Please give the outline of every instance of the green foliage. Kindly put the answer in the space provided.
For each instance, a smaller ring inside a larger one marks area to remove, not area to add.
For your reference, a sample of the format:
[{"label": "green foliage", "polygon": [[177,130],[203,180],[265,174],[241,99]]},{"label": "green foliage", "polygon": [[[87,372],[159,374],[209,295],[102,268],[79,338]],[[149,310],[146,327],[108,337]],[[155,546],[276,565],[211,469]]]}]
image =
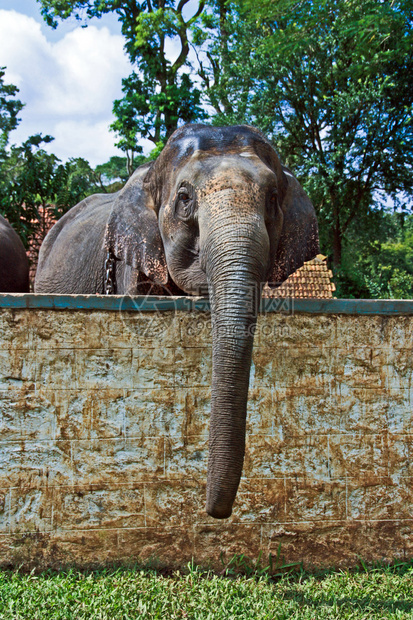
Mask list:
[{"label": "green foliage", "polygon": [[[111,128],[121,136],[117,146],[124,150],[137,148],[137,135],[150,140],[155,144],[166,141],[180,123],[188,123],[204,117],[200,102],[201,94],[188,73],[182,70],[188,63],[189,46],[188,31],[194,21],[191,19],[185,22],[182,11],[187,2],[180,2],[177,7],[175,2],[156,4],[148,5],[148,10],[139,12],[134,35],[134,54],[129,55],[136,64],[138,71],[134,71],[128,78],[122,80],[124,97],[120,100],[115,101],[113,109],[116,119]],[[166,57],[166,41],[175,37],[179,37],[181,49],[177,59],[172,64]],[[202,13],[203,2],[199,2],[198,12]]]},{"label": "green foliage", "polygon": [[128,171],[128,163],[126,157],[116,156],[112,156],[109,161],[103,164],[96,166],[95,171],[100,177],[101,182],[109,183],[114,181],[119,180],[126,182],[129,176]]},{"label": "green foliage", "polygon": [[375,218],[369,218],[369,226],[364,226],[357,230],[352,226],[349,236],[344,245],[342,265],[336,270],[334,280],[337,286],[337,296],[342,297],[386,298],[413,299],[413,215],[405,215],[401,213],[385,214],[378,211],[374,214]]},{"label": "green foliage", "polygon": [[10,132],[17,127],[19,121],[18,114],[25,105],[20,100],[16,99],[16,95],[20,90],[14,85],[4,83],[5,67],[0,67],[0,157],[8,142]]},{"label": "green foliage", "polygon": [[[101,190],[105,192],[112,192],[120,190],[137,167],[156,158],[157,154],[153,155],[157,150],[157,146],[146,156],[141,154],[135,155],[132,160],[128,157],[112,156],[107,163],[97,165],[94,172],[99,180]],[[163,142],[160,147],[163,148]]]},{"label": "green foliage", "polygon": [[129,77],[122,80],[124,98],[115,101],[113,110],[117,120],[110,126],[121,137],[116,146],[125,151],[142,152],[137,141],[138,136],[151,140],[156,146],[160,141],[164,144],[177,127],[179,122],[190,122],[199,119],[203,116],[200,104],[200,93],[194,89],[189,75],[184,73],[168,83],[160,90],[153,76],[147,73],[141,79],[137,73],[133,73]]},{"label": "green foliage", "polygon": [[47,572],[38,574],[7,571],[0,572],[0,615],[3,620],[30,618],[34,620],[59,620],[75,618],[79,620],[129,620],[133,618],[180,620],[187,618],[195,620],[285,620],[292,618],[299,620],[337,620],[337,618],[410,619],[413,611],[412,581],[413,570],[411,561],[390,566],[383,565],[369,566],[362,561],[360,569],[352,571],[334,571],[314,572],[302,570],[273,579],[267,574],[252,573],[246,577],[240,574],[227,577],[203,570],[190,562],[185,570],[172,572],[166,575],[161,571],[145,568],[92,571]]},{"label": "green foliage", "polygon": [[89,195],[98,191],[108,191],[102,182],[101,178],[97,171],[92,169],[88,161],[82,158],[70,158],[68,161],[55,171],[55,176],[58,177],[58,190],[56,194],[55,209],[56,220],[60,217],[70,208],[75,205]]},{"label": "green foliage", "polygon": [[1,164],[1,183],[0,210],[13,226],[25,245],[27,246],[31,237],[35,234],[38,229],[41,218],[39,214],[39,209],[48,206],[52,200],[55,201],[60,188],[60,175],[63,171],[63,167],[56,156],[48,154],[40,145],[51,142],[51,136],[43,137],[39,134],[31,137],[20,146],[12,146],[10,150],[3,158]]},{"label": "green foliage", "polygon": [[9,220],[27,248],[33,237],[38,236],[42,239],[47,231],[46,213],[58,220],[65,212],[89,194],[96,191],[99,177],[91,168],[87,161],[81,158],[71,159],[64,164],[53,154],[48,153],[41,147],[54,139],[50,136],[38,135],[29,137],[21,146],[12,146],[8,151],[3,153],[0,163],[0,213]]},{"label": "green foliage", "polygon": [[47,152],[43,147],[54,139],[50,136],[38,134],[30,137],[20,146],[13,145],[6,148],[10,131],[18,126],[17,114],[24,106],[16,97],[18,90],[14,85],[4,85],[3,79],[4,73],[3,68],[0,72],[0,213],[9,220],[27,248],[31,239],[37,235],[44,236],[45,217],[46,211],[55,219],[59,218],[71,207],[96,188],[99,177],[85,160],[80,158],[69,160],[65,165],[54,155]]},{"label": "green foliage", "polygon": [[[336,267],[340,267],[344,245],[354,223],[369,225],[369,218],[375,209],[381,206],[380,196],[390,197],[403,208],[407,207],[413,188],[413,91],[409,85],[413,70],[412,45],[413,4],[411,0],[388,2],[349,0],[286,0],[274,3],[267,0],[241,0],[226,4],[226,44],[220,54],[220,68],[227,76],[219,82],[230,105],[224,106],[213,121],[219,123],[247,122],[257,126],[270,136],[286,162],[292,167],[308,191],[318,211],[323,252],[332,255]],[[212,90],[213,95],[223,102],[223,95]]]}]

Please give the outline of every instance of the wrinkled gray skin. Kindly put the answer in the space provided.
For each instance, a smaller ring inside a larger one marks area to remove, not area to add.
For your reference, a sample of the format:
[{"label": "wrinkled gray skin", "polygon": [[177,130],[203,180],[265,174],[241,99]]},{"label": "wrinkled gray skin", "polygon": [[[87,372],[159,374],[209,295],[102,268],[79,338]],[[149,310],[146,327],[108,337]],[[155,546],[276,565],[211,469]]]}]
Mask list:
[{"label": "wrinkled gray skin", "polygon": [[0,215],[0,293],[22,293],[29,292],[29,262],[22,242],[17,234],[5,218]]},{"label": "wrinkled gray skin", "polygon": [[263,282],[280,283],[304,263],[318,253],[318,230],[313,206],[295,178],[283,167],[269,142],[255,129],[244,126],[216,128],[199,125],[188,125],[175,131],[157,161],[138,169],[119,193],[88,198],[68,212],[52,229],[42,247],[35,287],[36,292],[71,293],[103,293],[104,254],[109,248],[117,258],[118,294],[136,292],[136,274],[143,271],[153,282],[165,284],[169,275],[180,290],[195,295],[207,285],[211,302],[213,341],[213,372],[206,511],[215,518],[230,517],[243,466],[248,385],[257,308]]}]

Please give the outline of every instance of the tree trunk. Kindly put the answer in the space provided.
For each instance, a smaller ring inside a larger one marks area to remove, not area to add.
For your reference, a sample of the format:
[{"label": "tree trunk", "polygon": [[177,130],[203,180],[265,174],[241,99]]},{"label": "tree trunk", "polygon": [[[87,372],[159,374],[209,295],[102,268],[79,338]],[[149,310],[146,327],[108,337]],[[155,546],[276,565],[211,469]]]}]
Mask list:
[{"label": "tree trunk", "polygon": [[332,232],[333,258],[333,265],[338,268],[341,264],[342,256],[342,230],[340,218],[340,212],[335,190],[330,190],[330,198],[332,203],[333,209],[333,228]]},{"label": "tree trunk", "polygon": [[342,256],[342,237],[341,232],[339,227],[334,227],[333,232],[333,265],[338,268],[341,264]]}]

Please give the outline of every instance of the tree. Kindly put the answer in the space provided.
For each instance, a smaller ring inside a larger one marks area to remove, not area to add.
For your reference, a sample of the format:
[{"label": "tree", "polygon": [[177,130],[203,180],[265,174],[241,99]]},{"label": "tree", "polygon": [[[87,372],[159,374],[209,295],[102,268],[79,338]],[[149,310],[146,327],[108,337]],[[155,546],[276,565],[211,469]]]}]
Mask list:
[{"label": "tree", "polygon": [[[134,0],[43,0],[39,0],[43,16],[50,26],[57,27],[57,19],[65,19],[72,15],[79,19],[83,17],[100,17],[106,13],[113,12],[117,14],[122,26],[122,33],[125,38],[125,48],[132,64],[136,65],[136,70],[122,81],[124,97],[114,103],[115,122],[110,126],[119,136],[118,146],[128,156],[129,170],[133,167],[135,154],[143,152],[138,144],[137,137],[147,138],[153,142],[156,148],[167,140],[180,123],[190,122],[202,118],[203,112],[200,103],[200,91],[189,74],[190,31],[204,10],[206,0],[199,0],[196,12],[186,20],[184,15],[190,0],[146,0],[142,2]],[[172,63],[167,56],[167,44],[173,40],[179,42],[180,49],[177,57]]]},{"label": "tree", "polygon": [[122,181],[124,184],[128,179],[129,175],[127,158],[120,156],[111,156],[109,161],[103,164],[100,164],[94,169],[99,176],[101,185],[106,182],[106,184],[118,181]]},{"label": "tree", "polygon": [[360,227],[358,231],[351,230],[348,237],[351,244],[351,252],[347,251],[343,253],[342,269],[336,275],[337,295],[349,297],[382,298],[396,298],[413,299],[413,215],[398,213],[385,213],[378,211],[369,220],[369,227]]},{"label": "tree", "polygon": [[408,206],[413,187],[413,93],[410,76],[413,72],[413,0],[369,0],[281,0],[275,3],[268,0],[241,0],[227,4],[225,54],[221,52],[221,70],[226,71],[225,88],[229,106],[220,110],[214,121],[219,123],[248,122],[257,126],[270,136],[286,162],[294,169],[310,193],[319,215],[322,248],[331,254],[336,268],[342,264],[343,246],[352,227],[367,219],[376,209],[385,207],[389,200],[403,209]]},{"label": "tree", "polygon": [[108,191],[107,187],[103,182],[101,176],[97,170],[92,169],[88,161],[82,158],[70,158],[67,162],[56,169],[56,176],[59,175],[59,180],[55,200],[55,208],[54,212],[57,219],[63,215],[70,208],[92,193]]},{"label": "tree", "polygon": [[[197,73],[203,84],[203,101],[215,111],[215,122],[220,122],[222,118],[228,124],[234,124],[235,116],[242,121],[245,111],[239,99],[232,103],[230,92],[233,87],[231,83],[231,64],[234,58],[230,48],[232,44],[236,44],[234,15],[239,14],[233,1],[227,0],[210,0],[207,7],[203,12],[198,23],[193,25],[192,30],[194,50],[196,54],[198,63]],[[238,95],[240,90],[238,83],[237,88]],[[243,29],[247,25],[243,23]]]},{"label": "tree", "polygon": [[56,156],[45,151],[43,145],[51,142],[54,138],[39,134],[30,137],[20,146],[13,145],[4,155],[0,164],[0,212],[7,218],[21,238],[27,248],[34,237],[43,239],[50,226],[50,220],[56,221],[73,206],[90,194],[106,188],[101,184],[100,175],[92,169],[87,161],[81,158],[73,158],[63,164]]},{"label": "tree", "polygon": [[19,122],[18,115],[24,106],[24,104],[19,100],[15,98],[19,90],[16,86],[4,83],[5,67],[0,67],[0,158],[2,152],[8,143],[10,132],[17,127]]},{"label": "tree", "polygon": [[21,146],[12,146],[3,161],[1,166],[2,184],[0,200],[0,210],[13,226],[27,248],[32,237],[41,232],[44,225],[44,214],[47,209],[54,211],[53,216],[57,219],[59,208],[64,211],[64,207],[57,207],[59,193],[62,191],[62,182],[65,175],[65,167],[55,155],[47,153],[41,146],[54,140],[51,136],[44,136],[38,135],[29,137]]}]

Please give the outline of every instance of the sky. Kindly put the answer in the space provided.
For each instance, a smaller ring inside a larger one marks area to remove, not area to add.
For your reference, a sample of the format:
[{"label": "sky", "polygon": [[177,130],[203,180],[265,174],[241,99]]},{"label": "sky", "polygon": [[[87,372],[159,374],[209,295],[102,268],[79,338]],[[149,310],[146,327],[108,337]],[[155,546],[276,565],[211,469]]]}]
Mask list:
[{"label": "sky", "polygon": [[[106,162],[113,155],[123,155],[114,145],[117,136],[108,129],[114,119],[112,112],[113,101],[122,96],[121,80],[132,72],[132,68],[123,50],[124,41],[115,15],[107,15],[102,18],[85,21],[86,27],[82,27],[82,23],[71,18],[59,24],[56,30],[48,27],[41,17],[38,3],[34,0],[0,0],[0,67],[6,67],[4,82],[16,85],[19,89],[18,97],[25,105],[19,116],[21,121],[17,129],[10,134],[10,144],[19,144],[29,136],[37,133],[50,134],[55,140],[44,148],[66,162],[70,157],[82,157],[88,160],[92,166]],[[151,143],[146,143],[146,152]]]}]

